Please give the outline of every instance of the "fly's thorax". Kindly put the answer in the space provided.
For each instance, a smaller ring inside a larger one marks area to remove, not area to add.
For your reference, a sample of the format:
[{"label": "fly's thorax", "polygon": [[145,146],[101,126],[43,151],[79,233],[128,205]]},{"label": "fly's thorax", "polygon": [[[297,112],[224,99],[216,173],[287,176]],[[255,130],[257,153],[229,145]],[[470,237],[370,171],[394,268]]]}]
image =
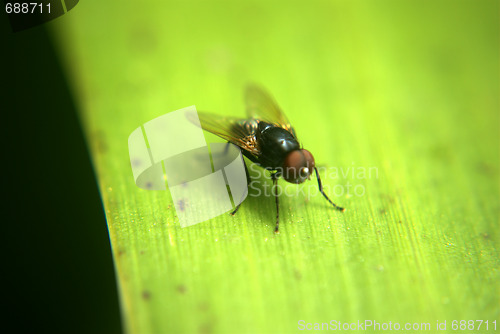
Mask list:
[{"label": "fly's thorax", "polygon": [[277,127],[267,122],[263,121],[258,121],[258,135],[260,132],[260,134],[271,128],[275,127]]},{"label": "fly's thorax", "polygon": [[259,158],[265,167],[281,168],[285,159],[289,153],[299,149],[300,145],[292,134],[283,128],[275,126],[265,122],[259,122],[259,126],[256,135],[261,153]]}]

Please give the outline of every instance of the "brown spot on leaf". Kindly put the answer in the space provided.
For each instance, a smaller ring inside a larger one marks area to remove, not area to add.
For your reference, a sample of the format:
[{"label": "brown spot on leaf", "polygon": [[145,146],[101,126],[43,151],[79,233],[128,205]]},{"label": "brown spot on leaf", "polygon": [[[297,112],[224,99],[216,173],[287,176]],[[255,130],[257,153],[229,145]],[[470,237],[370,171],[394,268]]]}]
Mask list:
[{"label": "brown spot on leaf", "polygon": [[489,164],[485,162],[479,162],[476,167],[478,172],[486,176],[490,177],[495,175],[495,169]]},{"label": "brown spot on leaf", "polygon": [[393,204],[395,201],[394,197],[390,195],[385,194],[381,194],[380,197],[388,202],[388,203]]},{"label": "brown spot on leaf", "polygon": [[213,332],[213,325],[209,323],[205,323],[201,325],[200,324],[199,330],[199,334],[209,334]]},{"label": "brown spot on leaf", "polygon": [[93,135],[95,148],[97,152],[97,153],[102,154],[107,152],[108,151],[108,147],[104,132],[100,130],[96,131],[95,131]]},{"label": "brown spot on leaf", "polygon": [[138,22],[132,25],[132,29],[130,30],[129,41],[130,49],[135,52],[146,54],[152,53],[157,49],[158,45],[158,37],[155,31],[155,29],[148,25],[147,22]]},{"label": "brown spot on leaf", "polygon": [[200,303],[198,307],[201,312],[205,312],[209,309],[209,305],[207,303],[203,302],[201,303]]},{"label": "brown spot on leaf", "polygon": [[145,290],[143,290],[142,293],[142,298],[145,300],[150,300],[151,296],[151,293],[149,291]]},{"label": "brown spot on leaf", "polygon": [[443,162],[448,162],[453,161],[453,156],[450,150],[449,146],[441,145],[437,145],[430,149],[430,156],[434,159]]},{"label": "brown spot on leaf", "polygon": [[186,286],[182,284],[179,284],[176,288],[177,291],[181,294],[185,294],[187,290]]},{"label": "brown spot on leaf", "polygon": [[181,200],[179,200],[177,204],[178,204],[178,207],[180,211],[184,211],[185,209],[185,202],[182,198]]},{"label": "brown spot on leaf", "polygon": [[294,275],[297,280],[301,280],[302,279],[302,275],[300,271],[296,269],[294,269]]}]

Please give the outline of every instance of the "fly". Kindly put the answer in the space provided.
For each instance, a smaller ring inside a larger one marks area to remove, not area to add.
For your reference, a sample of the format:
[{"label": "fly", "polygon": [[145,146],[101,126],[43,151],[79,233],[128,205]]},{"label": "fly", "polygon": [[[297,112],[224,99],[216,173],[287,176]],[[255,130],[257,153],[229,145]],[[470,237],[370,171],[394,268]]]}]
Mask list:
[{"label": "fly", "polygon": [[[270,172],[273,183],[272,192],[275,198],[276,206],[276,222],[275,233],[279,233],[279,199],[276,190],[278,180],[281,176],[288,182],[296,184],[302,183],[309,179],[314,169],[318,183],[319,190],[325,198],[335,209],[343,212],[345,209],[333,203],[324,192],[319,174],[313,156],[308,150],[301,148],[294,129],[271,95],[257,85],[248,85],[245,94],[246,109],[248,118],[244,119],[220,116],[206,113],[198,112],[200,123],[203,129],[220,137],[238,146],[247,158]],[[233,215],[239,210],[240,203],[231,214]]]}]

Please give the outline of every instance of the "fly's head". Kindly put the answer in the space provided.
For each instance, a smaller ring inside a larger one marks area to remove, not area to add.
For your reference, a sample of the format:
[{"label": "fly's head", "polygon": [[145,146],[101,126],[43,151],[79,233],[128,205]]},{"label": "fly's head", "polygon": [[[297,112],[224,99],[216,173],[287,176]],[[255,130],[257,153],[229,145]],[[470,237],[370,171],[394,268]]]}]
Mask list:
[{"label": "fly's head", "polygon": [[302,149],[298,149],[300,150],[295,150],[289,153],[286,157],[283,164],[283,170],[282,175],[284,179],[288,182],[298,184],[302,183],[309,179],[314,169],[315,165],[314,157],[312,155],[308,150]]}]

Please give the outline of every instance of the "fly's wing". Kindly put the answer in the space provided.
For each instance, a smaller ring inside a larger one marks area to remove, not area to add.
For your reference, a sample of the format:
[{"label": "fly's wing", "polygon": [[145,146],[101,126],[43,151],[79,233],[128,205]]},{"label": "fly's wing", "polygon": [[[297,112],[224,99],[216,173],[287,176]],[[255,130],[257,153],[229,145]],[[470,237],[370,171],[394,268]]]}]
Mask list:
[{"label": "fly's wing", "polygon": [[248,117],[262,120],[280,127],[288,131],[296,138],[297,138],[295,131],[285,114],[284,114],[270,94],[260,86],[253,84],[247,86],[245,94],[245,100]]},{"label": "fly's wing", "polygon": [[255,156],[260,155],[255,136],[255,131],[259,122],[231,117],[226,117],[203,112],[197,112],[200,122],[201,127],[205,130],[218,136],[238,146],[242,149],[247,151]]}]

